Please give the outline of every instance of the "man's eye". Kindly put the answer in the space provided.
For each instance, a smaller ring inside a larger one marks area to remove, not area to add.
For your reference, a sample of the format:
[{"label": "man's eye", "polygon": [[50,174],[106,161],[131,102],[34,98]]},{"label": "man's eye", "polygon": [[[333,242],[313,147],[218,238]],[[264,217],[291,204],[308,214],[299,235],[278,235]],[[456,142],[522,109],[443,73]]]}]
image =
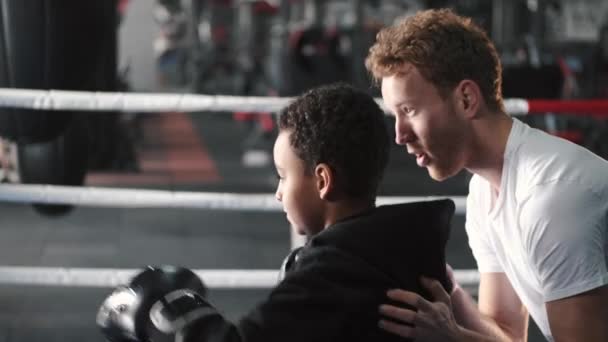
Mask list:
[{"label": "man's eye", "polygon": [[403,108],[402,111],[406,116],[411,116],[415,113],[413,109],[411,108]]}]

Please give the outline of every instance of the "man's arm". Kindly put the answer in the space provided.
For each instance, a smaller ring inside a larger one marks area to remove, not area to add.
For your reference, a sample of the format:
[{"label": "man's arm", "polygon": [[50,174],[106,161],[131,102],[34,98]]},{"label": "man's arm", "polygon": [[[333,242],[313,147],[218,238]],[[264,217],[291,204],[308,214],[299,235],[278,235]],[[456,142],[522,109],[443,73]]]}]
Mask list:
[{"label": "man's arm", "polygon": [[479,304],[475,305],[473,298],[463,290],[459,288],[451,295],[455,316],[459,324],[466,328],[480,333],[484,335],[493,336],[498,341],[527,341],[528,327],[528,314],[527,310],[518,297],[504,273],[482,273],[479,286]]},{"label": "man's arm", "polygon": [[567,298],[551,301],[546,303],[546,309],[552,334],[556,342],[583,341],[608,341],[608,285]]},{"label": "man's arm", "polygon": [[473,299],[462,288],[457,288],[451,295],[447,294],[439,282],[435,280],[424,280],[423,284],[434,298],[434,302],[430,302],[415,293],[401,290],[394,290],[389,292],[389,297],[393,300],[409,305],[417,309],[416,311],[385,304],[381,308],[381,313],[386,316],[409,325],[400,324],[385,320],[380,322],[381,328],[403,337],[414,337],[418,340],[426,341],[430,340],[480,342],[527,341],[528,314],[506,277],[503,273],[482,273],[480,284],[480,305],[478,310]]},{"label": "man's arm", "polygon": [[526,243],[524,247],[527,254],[527,262],[538,279],[545,301],[545,307],[552,336],[557,341],[608,341],[608,292],[605,288],[608,281],[608,273],[606,269],[606,212],[608,208],[605,199],[584,181],[574,181],[551,182],[537,186],[530,194],[529,198],[522,202],[520,219]]}]

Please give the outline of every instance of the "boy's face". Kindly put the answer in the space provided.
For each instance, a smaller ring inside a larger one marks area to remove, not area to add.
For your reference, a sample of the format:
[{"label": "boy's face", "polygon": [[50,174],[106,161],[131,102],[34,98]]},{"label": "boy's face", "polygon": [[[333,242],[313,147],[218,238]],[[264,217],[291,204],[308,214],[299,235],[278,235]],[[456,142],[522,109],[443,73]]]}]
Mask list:
[{"label": "boy's face", "polygon": [[280,132],[275,142],[273,153],[275,165],[278,174],[279,180],[276,192],[276,198],[283,204],[283,208],[287,215],[287,219],[293,227],[299,234],[311,236],[316,234],[324,228],[323,209],[323,202],[317,189],[317,184],[316,179],[311,172],[306,172],[304,163],[296,154],[289,141],[291,132],[285,130]]},{"label": "boy's face", "polygon": [[451,94],[447,99],[443,99],[434,85],[426,80],[414,66],[409,63],[403,73],[386,77],[382,81],[382,94],[385,104],[395,118],[396,144],[406,146],[408,153],[414,155],[419,166],[427,168],[430,176],[434,179],[440,181],[455,175],[465,167],[466,155],[464,143],[467,132],[467,122],[457,111],[452,102]]}]

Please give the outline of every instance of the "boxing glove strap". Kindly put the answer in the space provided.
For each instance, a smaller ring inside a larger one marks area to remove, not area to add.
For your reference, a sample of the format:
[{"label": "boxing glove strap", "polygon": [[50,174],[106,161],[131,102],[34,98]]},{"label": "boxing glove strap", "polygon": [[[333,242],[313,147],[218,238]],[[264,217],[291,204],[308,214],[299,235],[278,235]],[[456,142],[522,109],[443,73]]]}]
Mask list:
[{"label": "boxing glove strap", "polygon": [[150,320],[158,330],[166,334],[172,334],[177,332],[187,325],[203,316],[216,313],[216,310],[212,307],[197,293],[187,289],[180,289],[169,293],[153,304],[150,310]]}]

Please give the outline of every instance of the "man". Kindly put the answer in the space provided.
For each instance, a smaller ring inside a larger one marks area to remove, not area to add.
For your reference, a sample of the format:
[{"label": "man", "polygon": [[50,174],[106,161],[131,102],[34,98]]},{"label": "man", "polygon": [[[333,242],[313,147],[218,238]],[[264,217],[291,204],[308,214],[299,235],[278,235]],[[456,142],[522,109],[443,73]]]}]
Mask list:
[{"label": "man", "polygon": [[107,338],[115,342],[127,340],[155,341],[173,340],[175,335],[181,341],[265,341],[317,342],[350,341],[403,341],[400,337],[378,329],[376,321],[381,317],[374,309],[383,302],[387,289],[398,287],[425,293],[416,280],[422,275],[438,278],[444,288],[451,289],[446,273],[444,250],[455,205],[450,200],[444,200],[375,207],[376,192],[387,162],[390,143],[383,112],[371,96],[346,85],[340,84],[313,89],[292,102],[281,114],[278,124],[280,132],[274,145],[274,158],[279,180],[276,196],[283,206],[287,219],[297,231],[310,237],[309,243],[286,258],[283,269],[285,277],[264,301],[238,323],[229,322],[204,298],[202,286],[184,270],[152,268],[135,277],[129,288],[121,288],[105,301],[96,320]]},{"label": "man", "polygon": [[495,48],[485,33],[469,20],[444,9],[424,11],[380,32],[366,59],[367,68],[381,85],[383,100],[395,118],[396,142],[414,156],[419,166],[426,168],[433,179],[442,181],[466,169],[474,174],[470,184],[467,202],[466,228],[470,244],[481,275],[478,307],[457,285],[449,295],[434,281],[423,278],[422,283],[434,296],[434,302],[428,301],[409,291],[388,291],[390,299],[413,306],[415,310],[389,305],[381,306],[380,311],[385,315],[407,325],[381,320],[380,326],[399,335],[424,340],[455,341],[523,341],[527,339],[529,312],[548,340],[563,341],[608,341],[608,275],[606,263],[608,204],[608,163],[582,147],[531,128],[505,113],[501,93],[501,66]]}]

